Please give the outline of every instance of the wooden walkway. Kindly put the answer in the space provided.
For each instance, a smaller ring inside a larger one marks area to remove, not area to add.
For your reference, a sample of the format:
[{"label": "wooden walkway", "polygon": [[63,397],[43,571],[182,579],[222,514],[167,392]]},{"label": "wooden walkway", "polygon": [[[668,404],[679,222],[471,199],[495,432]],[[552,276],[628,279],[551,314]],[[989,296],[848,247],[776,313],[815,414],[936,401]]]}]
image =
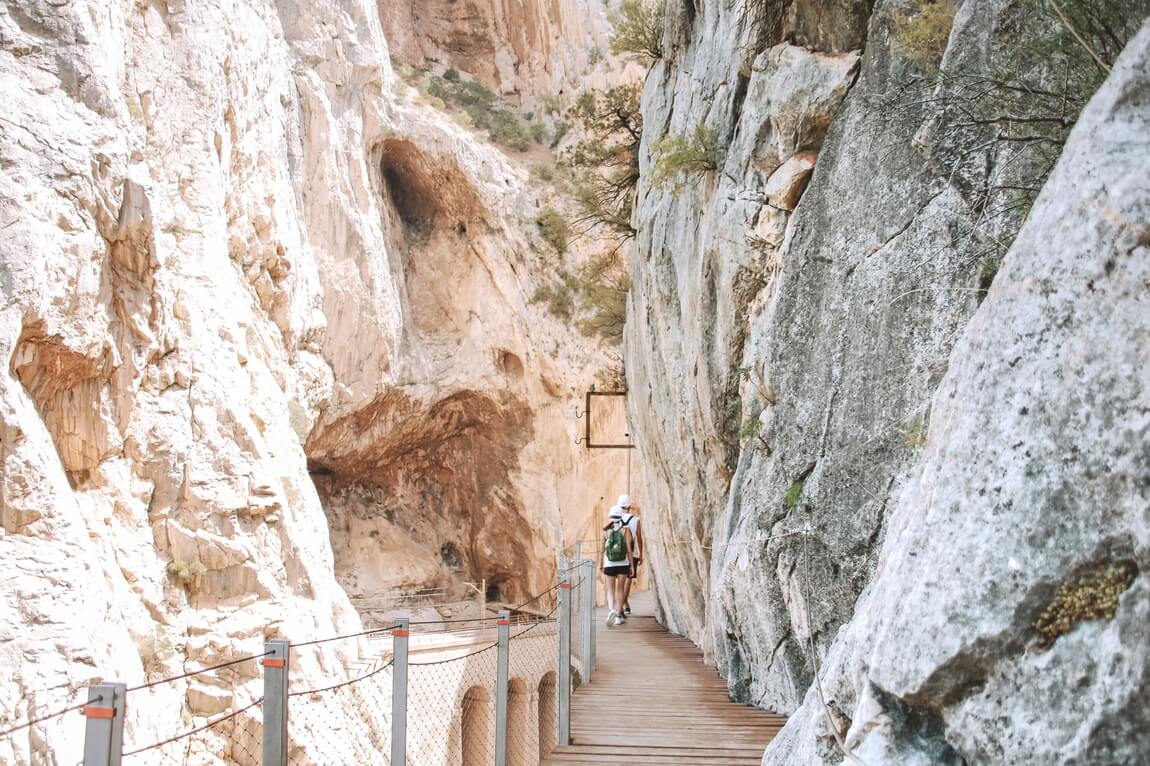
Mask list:
[{"label": "wooden walkway", "polygon": [[600,609],[596,628],[598,660],[592,683],[580,686],[572,696],[572,745],[555,749],[543,762],[546,766],[601,766],[605,764],[630,764],[636,766],[759,766],[764,748],[787,720],[783,717],[730,701],[725,683],[715,670],[703,664],[700,651],[687,639],[671,634],[654,622],[649,594],[632,595],[634,612],[625,625],[608,628],[604,626],[605,613]]}]

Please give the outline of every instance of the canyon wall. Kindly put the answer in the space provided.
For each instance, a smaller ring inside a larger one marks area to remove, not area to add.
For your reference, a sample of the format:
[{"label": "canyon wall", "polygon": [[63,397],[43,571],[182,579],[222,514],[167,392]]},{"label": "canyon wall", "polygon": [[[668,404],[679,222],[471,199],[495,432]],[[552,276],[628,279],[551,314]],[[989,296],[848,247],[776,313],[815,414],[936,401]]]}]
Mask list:
[{"label": "canyon wall", "polygon": [[[495,596],[517,598],[551,585],[557,549],[585,535],[603,496],[619,491],[624,465],[617,454],[589,455],[575,446],[574,401],[607,360],[573,329],[530,301],[558,257],[542,243],[533,221],[547,198],[520,165],[427,105],[393,74],[377,6],[367,0],[61,3],[31,0],[0,9],[0,76],[8,105],[0,122],[1,348],[6,364],[0,379],[0,557],[5,585],[0,601],[0,721],[16,722],[70,703],[94,679],[142,682],[259,651],[267,637],[311,638],[356,630],[361,624],[346,595],[489,578]],[[187,728],[188,718],[224,711],[259,693],[258,669],[251,662],[214,677],[133,693],[127,743],[138,746]],[[74,715],[36,726],[0,744],[4,763],[76,762],[81,724]],[[350,641],[303,653],[295,669],[301,681],[337,678],[365,648]]]},{"label": "canyon wall", "polygon": [[954,349],[945,377],[932,399],[933,421],[922,458],[894,501],[874,579],[822,662],[821,695],[814,687],[764,759],[764,764],[840,763],[827,715],[838,719],[845,748],[867,763],[1137,763],[1150,751],[1150,719],[1144,702],[1150,678],[1146,568],[1150,563],[1150,367],[1150,183],[1150,29],[1148,23],[1130,45],[1084,113],[990,291]]},{"label": "canyon wall", "polygon": [[[1007,725],[975,720],[1006,686],[982,699],[964,720],[948,708],[945,725],[939,713],[968,669],[972,684],[988,683],[993,648],[971,635],[977,650],[924,659],[913,682],[883,686],[885,673],[901,679],[916,615],[945,629],[947,600],[923,598],[901,616],[907,635],[890,634],[862,614],[859,599],[881,569],[880,552],[935,443],[942,384],[959,341],[1014,255],[1006,252],[1057,151],[1064,133],[1010,130],[1011,120],[1064,128],[1074,116],[1029,100],[1040,83],[1058,83],[1057,60],[1039,55],[1061,28],[1022,3],[968,0],[943,30],[936,60],[924,62],[903,31],[915,9],[907,3],[794,3],[778,13],[740,2],[668,5],[665,57],[654,64],[644,89],[644,152],[625,352],[633,420],[646,463],[644,489],[659,537],[652,535],[652,571],[664,622],[697,642],[726,675],[735,698],[798,716],[770,763],[842,761],[810,682],[840,633],[859,622],[874,629],[858,637],[851,684],[840,679],[827,692],[846,734],[870,661],[885,663],[870,675],[881,688],[863,701],[898,718],[889,694],[909,703],[898,738],[928,740],[922,757],[996,763],[996,751],[1017,763],[1031,740],[1008,743]],[[1015,647],[1057,584],[1091,562],[1139,560],[1130,541],[1114,548],[1082,548],[1045,559],[1013,621]],[[679,173],[675,183],[658,183],[667,136],[714,138],[714,157]],[[900,552],[928,568],[939,546],[954,545],[952,562],[992,538],[940,523],[931,527],[935,546],[904,544]],[[897,589],[925,578],[925,569],[884,586],[890,610],[900,609]],[[955,582],[947,597],[978,609],[982,591]],[[1148,11],[1138,3],[1122,7],[1124,41]],[[1007,417],[1002,401],[975,404],[979,418]],[[1100,731],[1124,714],[1118,701],[1096,719]],[[1134,497],[1140,480],[1133,472],[1111,499]],[[991,111],[980,92],[1015,87]],[[1103,419],[1116,403],[1094,398],[1090,410]],[[1091,434],[1091,449],[1109,449],[1111,434]],[[1055,524],[1065,504],[1046,509],[1043,524]],[[1134,369],[1116,352],[1105,369]],[[1105,743],[1081,741],[1082,752],[1107,752]],[[1131,329],[1132,336],[1145,337],[1145,311]],[[1145,646],[1128,642],[1137,666]],[[1117,144],[1104,150],[1121,157],[1131,148]],[[1141,79],[1130,86],[1131,100],[1145,89]],[[1119,438],[1128,457],[1137,439]],[[872,658],[863,651],[876,643],[885,647]],[[910,747],[886,756],[912,759]],[[1141,279],[1132,271],[1120,291]]]},{"label": "canyon wall", "polygon": [[398,61],[421,68],[438,63],[470,73],[497,92],[522,97],[554,95],[569,91],[573,96],[589,70],[605,57],[609,48],[606,5],[588,0],[553,0],[545,2],[526,0],[470,0],[466,2],[401,0],[397,2],[379,2],[381,18],[392,56]]}]

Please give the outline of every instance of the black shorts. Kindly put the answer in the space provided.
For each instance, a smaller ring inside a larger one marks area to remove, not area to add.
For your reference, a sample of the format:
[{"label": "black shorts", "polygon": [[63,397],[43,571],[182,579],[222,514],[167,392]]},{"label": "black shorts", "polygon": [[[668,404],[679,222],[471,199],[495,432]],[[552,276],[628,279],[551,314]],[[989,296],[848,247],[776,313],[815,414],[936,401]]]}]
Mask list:
[{"label": "black shorts", "polygon": [[629,576],[631,571],[630,565],[625,564],[620,565],[611,565],[604,568],[604,574],[609,577],[616,576]]}]

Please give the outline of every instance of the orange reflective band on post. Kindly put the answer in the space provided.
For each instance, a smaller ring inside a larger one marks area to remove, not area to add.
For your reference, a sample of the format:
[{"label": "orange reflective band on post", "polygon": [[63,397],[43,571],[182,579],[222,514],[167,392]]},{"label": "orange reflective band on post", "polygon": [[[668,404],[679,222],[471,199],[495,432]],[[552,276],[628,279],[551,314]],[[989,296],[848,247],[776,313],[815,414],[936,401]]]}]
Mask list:
[{"label": "orange reflective band on post", "polygon": [[409,637],[410,631],[406,629],[393,629],[393,637]]},{"label": "orange reflective band on post", "polygon": [[497,625],[502,626],[508,626],[511,624],[510,620],[505,620],[501,619],[497,621]]},{"label": "orange reflective band on post", "polygon": [[269,658],[262,660],[262,664],[264,667],[277,668],[282,668],[286,666],[286,659]]},{"label": "orange reflective band on post", "polygon": [[82,712],[87,717],[102,719],[113,719],[115,713],[114,708],[108,707],[99,707],[90,706],[83,708]]},{"label": "orange reflective band on post", "polygon": [[559,585],[560,589],[571,589],[571,583],[569,582],[564,582]]}]

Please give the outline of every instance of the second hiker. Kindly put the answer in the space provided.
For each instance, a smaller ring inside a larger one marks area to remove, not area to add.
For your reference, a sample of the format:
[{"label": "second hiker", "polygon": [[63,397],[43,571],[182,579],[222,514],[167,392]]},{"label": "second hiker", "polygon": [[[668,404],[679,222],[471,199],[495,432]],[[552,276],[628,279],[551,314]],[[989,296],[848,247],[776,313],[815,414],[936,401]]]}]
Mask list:
[{"label": "second hiker", "polygon": [[631,533],[632,569],[630,575],[626,578],[623,592],[622,613],[626,618],[631,612],[629,601],[630,592],[638,575],[638,570],[644,555],[644,543],[639,517],[634,514],[631,500],[628,494],[619,495],[616,506],[621,509],[621,518],[623,523]]}]

